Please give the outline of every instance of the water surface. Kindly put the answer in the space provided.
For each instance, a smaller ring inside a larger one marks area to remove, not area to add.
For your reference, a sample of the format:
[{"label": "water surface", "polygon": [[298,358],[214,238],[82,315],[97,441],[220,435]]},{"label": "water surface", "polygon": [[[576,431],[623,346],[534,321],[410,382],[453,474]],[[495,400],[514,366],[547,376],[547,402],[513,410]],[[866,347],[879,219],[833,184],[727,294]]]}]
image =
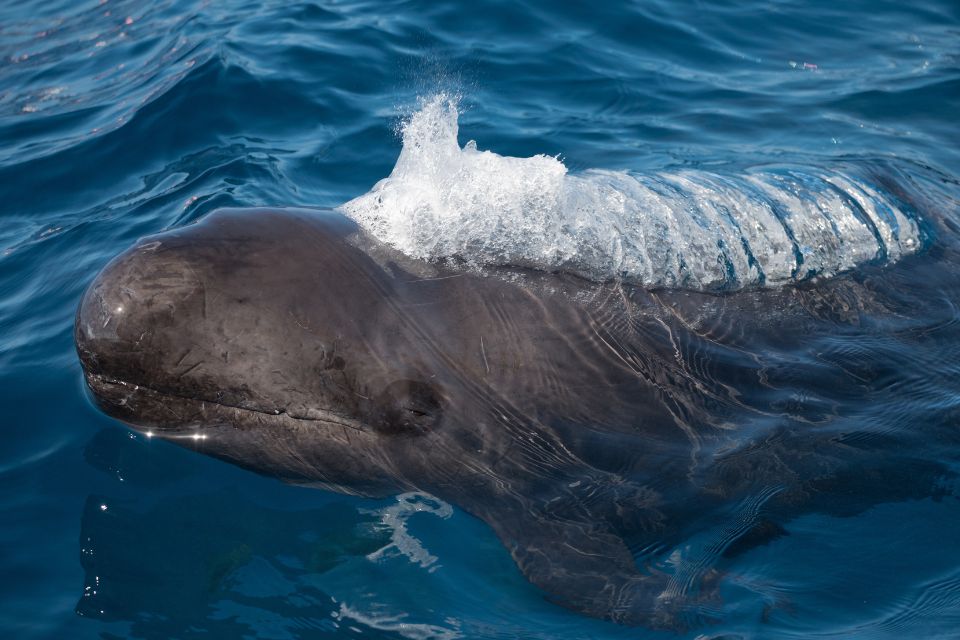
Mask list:
[{"label": "water surface", "polygon": [[[422,494],[374,502],[281,485],[183,449],[135,435],[96,411],[86,396],[72,342],[72,320],[83,289],[107,261],[142,236],[195,221],[220,206],[333,206],[363,195],[393,170],[401,150],[401,125],[430,95],[459,95],[459,145],[472,140],[502,156],[559,158],[570,176],[596,171],[650,175],[697,172],[736,177],[753,167],[849,168],[860,179],[881,176],[930,228],[920,250],[891,265],[867,264],[888,274],[884,294],[904,296],[856,326],[843,313],[813,336],[788,335],[770,357],[779,361],[782,414],[894,438],[912,456],[960,471],[957,442],[960,275],[956,266],[960,158],[955,114],[960,112],[960,10],[955,3],[834,2],[456,3],[108,2],[0,6],[0,391],[5,415],[0,461],[3,554],[0,626],[14,637],[439,637],[611,638],[661,636],[585,618],[548,604],[522,577],[492,532],[464,512]],[[942,494],[886,502],[855,513],[811,513],[789,522],[788,535],[743,554],[728,566],[718,623],[689,632],[710,637],[950,638],[960,624],[960,508],[947,474]],[[692,538],[680,557],[694,557],[712,541]],[[829,381],[812,388],[812,374]]]}]

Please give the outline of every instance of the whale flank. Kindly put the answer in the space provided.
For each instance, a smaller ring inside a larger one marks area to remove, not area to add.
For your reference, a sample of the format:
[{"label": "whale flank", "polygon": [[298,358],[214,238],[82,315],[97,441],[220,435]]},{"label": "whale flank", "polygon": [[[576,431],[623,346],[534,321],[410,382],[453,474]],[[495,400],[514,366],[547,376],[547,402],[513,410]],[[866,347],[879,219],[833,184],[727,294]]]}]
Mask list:
[{"label": "whale flank", "polygon": [[457,259],[476,267],[509,265],[572,273],[597,281],[617,279],[651,288],[667,287],[700,290],[726,290],[760,286],[776,286],[840,273],[869,262],[892,263],[923,248],[919,221],[910,209],[880,187],[841,170],[826,171],[804,167],[764,167],[733,176],[696,170],[641,174],[595,169],[572,175],[560,159],[539,154],[525,159],[479,150],[474,141],[459,146],[457,99],[441,94],[428,99],[401,127],[403,146],[394,170],[367,193],[343,204],[341,210],[381,241],[414,258],[432,260]]}]

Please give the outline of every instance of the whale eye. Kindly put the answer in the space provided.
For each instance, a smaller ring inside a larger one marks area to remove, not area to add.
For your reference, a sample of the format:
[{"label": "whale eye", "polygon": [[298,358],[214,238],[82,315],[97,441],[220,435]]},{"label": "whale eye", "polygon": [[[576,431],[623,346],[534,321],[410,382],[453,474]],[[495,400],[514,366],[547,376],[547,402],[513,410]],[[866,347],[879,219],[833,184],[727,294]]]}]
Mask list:
[{"label": "whale eye", "polygon": [[442,408],[439,395],[434,387],[426,383],[412,380],[400,380],[390,384],[375,399],[371,423],[378,432],[387,435],[422,435],[432,430],[439,424]]}]

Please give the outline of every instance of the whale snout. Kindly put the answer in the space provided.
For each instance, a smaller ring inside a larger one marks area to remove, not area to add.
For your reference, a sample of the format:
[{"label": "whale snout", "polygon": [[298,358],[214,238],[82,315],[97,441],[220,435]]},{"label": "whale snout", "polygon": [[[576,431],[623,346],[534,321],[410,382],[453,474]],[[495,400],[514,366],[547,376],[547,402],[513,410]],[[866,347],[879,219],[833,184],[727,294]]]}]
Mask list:
[{"label": "whale snout", "polygon": [[202,288],[187,261],[175,251],[163,251],[162,242],[149,240],[143,241],[108,264],[96,277],[83,296],[75,320],[75,340],[80,361],[95,394],[97,390],[91,379],[96,376],[110,380],[149,385],[151,371],[155,369],[157,353],[151,346],[155,333],[173,326],[176,315],[193,306],[191,301],[197,298]]},{"label": "whale snout", "polygon": [[[374,391],[356,387],[353,370],[344,371],[371,336],[357,332],[355,318],[372,311],[382,296],[382,280],[362,290],[371,280],[356,276],[357,251],[343,241],[344,223],[333,216],[288,212],[220,210],[201,222],[144,239],[107,265],[90,284],[80,303],[75,321],[75,342],[88,386],[101,410],[137,428],[172,433],[209,426],[280,424],[285,420],[354,424],[382,383],[378,382]],[[369,369],[375,369],[380,361],[368,357]],[[341,295],[349,285],[350,296]]]}]

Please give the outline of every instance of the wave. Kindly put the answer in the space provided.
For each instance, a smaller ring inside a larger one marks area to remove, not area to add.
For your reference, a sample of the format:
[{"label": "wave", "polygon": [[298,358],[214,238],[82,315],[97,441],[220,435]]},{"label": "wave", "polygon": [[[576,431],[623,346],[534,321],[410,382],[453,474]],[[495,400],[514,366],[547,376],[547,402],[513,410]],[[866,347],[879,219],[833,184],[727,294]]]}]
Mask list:
[{"label": "wave", "polygon": [[341,210],[381,241],[412,257],[429,260],[453,260],[475,266],[518,266],[568,272],[599,281],[618,279],[643,286],[709,290],[779,285],[833,275],[870,262],[890,263],[923,248],[920,220],[910,208],[878,186],[842,170],[825,171],[803,167],[761,167],[735,175],[693,170],[641,174],[595,169],[572,175],[559,158],[541,155],[521,159],[479,150],[474,140],[461,147],[458,140],[458,98],[441,93],[421,102],[419,110],[401,124],[402,149],[393,171],[367,193],[342,205]]}]

